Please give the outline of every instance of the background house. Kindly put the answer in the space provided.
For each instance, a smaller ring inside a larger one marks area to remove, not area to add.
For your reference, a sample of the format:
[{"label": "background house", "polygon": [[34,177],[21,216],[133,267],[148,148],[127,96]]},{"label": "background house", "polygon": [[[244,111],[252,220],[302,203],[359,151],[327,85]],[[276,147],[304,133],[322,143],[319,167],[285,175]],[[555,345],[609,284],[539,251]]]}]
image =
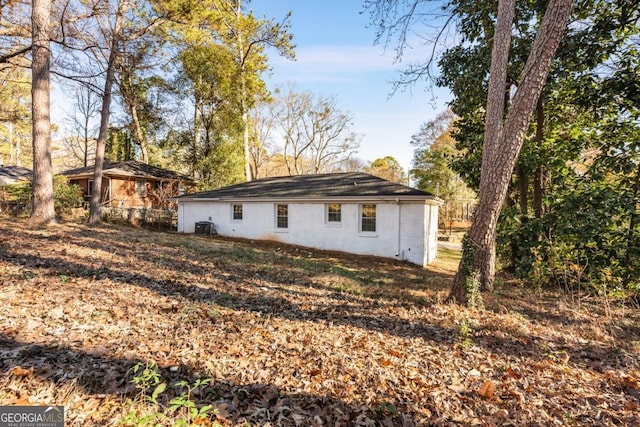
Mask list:
[{"label": "background house", "polygon": [[5,167],[0,167],[0,186],[4,186],[8,185],[19,184],[29,182],[33,179],[33,171],[27,168],[19,166],[7,166]]},{"label": "background house", "polygon": [[[219,235],[276,241],[327,250],[333,250],[405,260],[423,266],[434,260],[437,253],[438,208],[443,201],[428,193],[363,173],[338,173],[332,174],[307,175],[267,178],[215,190],[187,195],[178,198],[178,232],[195,233],[196,223],[211,222]],[[199,227],[198,231],[208,231],[207,227]]]},{"label": "background house", "polygon": [[[120,162],[105,162],[103,166],[103,177],[101,202],[106,206],[117,208],[148,208],[161,209],[169,207],[172,202],[168,199],[184,193],[193,182],[189,177],[172,171],[136,161],[122,161]],[[86,202],[90,199],[92,189],[94,165],[85,167],[68,170],[61,173],[72,184],[78,185],[82,189]]]},{"label": "background house", "polygon": [[15,189],[22,184],[30,183],[33,179],[33,170],[19,166],[7,166],[5,167],[0,167],[0,212],[12,211],[17,212],[25,207],[25,202],[18,197],[16,197],[15,191],[11,191],[11,188]]}]

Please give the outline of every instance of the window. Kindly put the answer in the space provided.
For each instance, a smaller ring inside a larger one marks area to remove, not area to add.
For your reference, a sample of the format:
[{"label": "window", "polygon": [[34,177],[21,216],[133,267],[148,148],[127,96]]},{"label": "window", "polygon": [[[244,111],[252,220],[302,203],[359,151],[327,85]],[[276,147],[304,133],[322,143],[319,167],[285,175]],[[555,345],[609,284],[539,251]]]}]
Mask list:
[{"label": "window", "polygon": [[135,189],[136,189],[136,193],[137,195],[142,197],[146,197],[147,195],[146,181],[144,180],[136,180]]},{"label": "window", "polygon": [[376,205],[370,204],[366,204],[361,206],[361,232],[376,232]]},{"label": "window", "polygon": [[93,185],[94,181],[92,180],[88,180],[86,195],[89,196],[91,196],[93,191]]},{"label": "window", "polygon": [[276,206],[276,227],[279,228],[284,228],[284,229],[288,228],[288,205],[284,204],[279,204],[277,205]]},{"label": "window", "polygon": [[243,218],[243,205],[241,204],[235,204],[232,206],[233,212],[233,220],[242,220]]},{"label": "window", "polygon": [[328,204],[327,207],[327,222],[341,222],[341,204]]}]

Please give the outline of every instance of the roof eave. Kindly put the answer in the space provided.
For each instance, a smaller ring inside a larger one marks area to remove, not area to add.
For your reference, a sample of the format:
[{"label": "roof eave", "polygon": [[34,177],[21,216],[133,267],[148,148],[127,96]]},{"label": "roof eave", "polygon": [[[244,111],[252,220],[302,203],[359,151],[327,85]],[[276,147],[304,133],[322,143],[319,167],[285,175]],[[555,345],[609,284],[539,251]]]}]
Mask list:
[{"label": "roof eave", "polygon": [[183,196],[172,199],[178,203],[191,202],[201,203],[208,202],[251,202],[294,203],[299,202],[303,203],[350,202],[356,202],[360,203],[364,202],[373,201],[377,202],[381,201],[388,202],[417,202],[424,201],[426,204],[439,206],[443,204],[443,200],[434,196],[426,195],[393,195],[377,196],[373,195],[371,196],[337,196],[315,197],[206,197],[195,197]]},{"label": "roof eave", "polygon": [[[192,178],[184,177],[179,177],[175,178],[163,177],[148,175],[140,175],[128,173],[116,172],[108,170],[103,172],[103,176],[110,178],[122,178],[151,179],[168,181],[172,181],[193,182]],[[86,178],[93,178],[94,174],[93,172],[89,172],[85,173],[69,174],[62,173],[60,174],[66,177],[71,179]]]}]

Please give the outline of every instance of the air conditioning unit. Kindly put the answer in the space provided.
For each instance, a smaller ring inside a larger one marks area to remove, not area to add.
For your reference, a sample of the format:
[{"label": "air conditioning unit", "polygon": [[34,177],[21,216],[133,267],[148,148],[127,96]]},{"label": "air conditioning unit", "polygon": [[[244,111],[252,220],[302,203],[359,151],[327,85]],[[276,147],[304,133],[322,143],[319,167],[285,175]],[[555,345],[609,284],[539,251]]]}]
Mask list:
[{"label": "air conditioning unit", "polygon": [[195,234],[206,235],[213,235],[217,234],[216,230],[215,230],[213,222],[207,221],[199,221],[195,223]]}]

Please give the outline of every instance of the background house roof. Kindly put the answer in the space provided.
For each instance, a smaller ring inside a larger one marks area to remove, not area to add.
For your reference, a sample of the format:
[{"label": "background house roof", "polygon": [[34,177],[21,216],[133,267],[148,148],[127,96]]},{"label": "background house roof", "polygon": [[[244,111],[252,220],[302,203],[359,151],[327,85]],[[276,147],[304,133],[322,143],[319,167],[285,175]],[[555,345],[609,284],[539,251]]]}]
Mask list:
[{"label": "background house roof", "polygon": [[[169,180],[192,181],[192,179],[186,176],[173,171],[154,166],[136,161],[121,161],[119,162],[105,162],[103,165],[103,174],[107,176],[123,176],[145,178],[165,179]],[[68,176],[86,176],[93,175],[94,165],[73,169],[62,172],[61,175]]]},{"label": "background house roof", "polygon": [[0,168],[0,185],[7,185],[14,184],[20,182],[31,181],[33,178],[33,174],[32,170],[24,167],[18,166],[8,166]]},{"label": "background house roof", "polygon": [[394,183],[369,174],[352,172],[354,173],[339,173],[274,177],[260,179],[214,190],[185,195],[176,199],[213,199],[236,198],[306,198],[357,197],[395,197],[410,196],[423,197],[424,199],[435,198],[432,194],[403,185]]}]

